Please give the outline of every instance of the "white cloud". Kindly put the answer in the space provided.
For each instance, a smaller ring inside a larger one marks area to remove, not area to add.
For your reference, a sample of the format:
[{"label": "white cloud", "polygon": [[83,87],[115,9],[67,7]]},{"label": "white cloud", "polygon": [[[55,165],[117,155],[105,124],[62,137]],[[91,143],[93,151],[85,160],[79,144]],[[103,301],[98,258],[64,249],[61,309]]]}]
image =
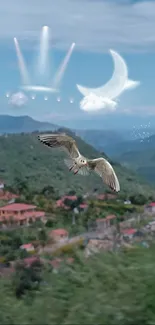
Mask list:
[{"label": "white cloud", "polygon": [[85,111],[88,112],[94,112],[99,111],[104,109],[105,112],[111,111],[115,111],[117,104],[116,102],[111,100],[107,98],[103,98],[102,96],[96,96],[95,94],[91,93],[89,95],[84,97],[80,102],[80,108]]},{"label": "white cloud", "polygon": [[115,48],[116,50],[149,51],[155,49],[155,2],[149,1],[133,3],[123,0],[124,1],[114,0],[116,1],[104,0],[100,1],[94,0],[59,0],[55,1],[47,0],[6,0],[0,2],[0,39],[11,38],[15,36],[20,39],[26,39],[30,41],[38,40],[41,26],[46,25],[51,26],[51,39],[56,47],[66,49],[72,42],[76,42],[77,49],[96,51],[106,51],[110,48]]},{"label": "white cloud", "polygon": [[10,104],[14,106],[20,106],[18,107],[23,106],[27,103],[28,100],[28,97],[23,93],[21,92],[17,92],[19,93],[15,93],[10,97],[9,101],[9,105]]},{"label": "white cloud", "polygon": [[124,90],[125,91],[126,90],[133,89],[137,88],[140,84],[140,81],[136,81],[128,79],[125,85]]}]

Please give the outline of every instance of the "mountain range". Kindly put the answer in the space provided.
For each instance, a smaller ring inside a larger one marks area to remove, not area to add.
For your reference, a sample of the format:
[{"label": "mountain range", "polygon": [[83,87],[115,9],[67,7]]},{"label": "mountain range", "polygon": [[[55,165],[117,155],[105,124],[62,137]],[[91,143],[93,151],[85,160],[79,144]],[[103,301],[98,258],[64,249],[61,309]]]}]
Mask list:
[{"label": "mountain range", "polygon": [[[155,181],[155,134],[146,139],[130,140],[129,132],[125,132],[121,130],[110,130],[73,130],[78,137],[80,136],[83,140],[89,144],[92,149],[92,145],[96,150],[96,152],[99,156],[98,150],[99,151],[111,157],[115,161],[121,164],[126,167],[134,170],[135,172],[154,185]],[[18,116],[0,115],[0,135],[7,134],[30,133],[37,131],[39,132],[48,131],[54,131],[60,128],[58,125],[46,122],[37,121],[28,116]],[[62,128],[62,130],[68,130],[63,128]],[[130,174],[128,170],[126,173]]]},{"label": "mountain range", "polygon": [[58,126],[57,125],[46,122],[43,122],[37,121],[28,116],[14,116],[4,115],[0,115],[0,134],[11,133],[22,133],[22,132],[26,133],[30,133],[36,131],[36,130],[39,131],[54,130],[58,128]]},{"label": "mountain range", "polygon": [[143,139],[135,141],[127,142],[123,142],[117,145],[117,150],[114,146],[110,148],[111,152],[111,157],[120,163],[128,168],[133,169],[137,174],[141,175],[148,181],[154,185],[155,183],[155,135],[153,135],[146,139]]}]

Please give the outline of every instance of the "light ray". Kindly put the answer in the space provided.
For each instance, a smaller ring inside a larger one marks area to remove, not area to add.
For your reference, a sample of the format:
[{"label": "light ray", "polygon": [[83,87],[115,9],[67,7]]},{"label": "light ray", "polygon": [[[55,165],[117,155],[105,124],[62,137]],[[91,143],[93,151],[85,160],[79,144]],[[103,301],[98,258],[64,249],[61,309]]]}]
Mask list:
[{"label": "light ray", "polygon": [[68,52],[60,66],[54,78],[53,83],[54,84],[52,84],[54,88],[59,88],[60,86],[60,84],[62,80],[66,69],[68,64],[71,57],[71,55],[75,46],[75,42],[74,44],[73,42]]},{"label": "light ray", "polygon": [[27,68],[26,69],[26,65],[21,51],[19,45],[18,41],[16,37],[14,37],[14,42],[16,50],[18,61],[19,69],[23,85],[25,85],[30,84],[30,80]]},{"label": "light ray", "polygon": [[49,44],[49,27],[47,26],[43,26],[41,34],[40,47],[39,55],[38,60],[38,71],[40,75],[45,75],[47,71],[48,56]]}]

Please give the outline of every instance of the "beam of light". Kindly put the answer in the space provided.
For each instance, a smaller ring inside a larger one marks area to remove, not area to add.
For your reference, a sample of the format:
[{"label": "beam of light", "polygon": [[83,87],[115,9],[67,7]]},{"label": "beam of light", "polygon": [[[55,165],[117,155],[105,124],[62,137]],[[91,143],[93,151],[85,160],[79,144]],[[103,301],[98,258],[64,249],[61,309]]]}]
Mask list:
[{"label": "beam of light", "polygon": [[35,95],[31,95],[31,99],[34,100],[35,100],[36,96]]},{"label": "beam of light", "polygon": [[53,83],[53,87],[55,88],[59,88],[61,82],[63,77],[68,64],[72,53],[75,46],[75,43],[72,43],[72,44],[64,59],[59,68],[54,78]]},{"label": "beam of light", "polygon": [[47,67],[48,56],[49,44],[49,27],[47,26],[43,26],[41,34],[40,44],[40,48],[38,60],[38,71],[40,75],[44,75],[46,73]]},{"label": "beam of light", "polygon": [[47,92],[51,93],[49,92],[53,93],[58,92],[58,90],[50,87],[40,86],[33,86],[29,85],[31,86],[25,86],[19,87],[25,91],[29,91],[27,92],[31,91],[32,93],[32,91],[37,92]]},{"label": "beam of light", "polygon": [[61,100],[61,98],[59,97],[57,97],[57,102],[60,102]]},{"label": "beam of light", "polygon": [[7,99],[8,98],[10,97],[10,93],[7,92],[6,95]]},{"label": "beam of light", "polygon": [[19,69],[22,81],[23,84],[25,85],[30,84],[30,80],[28,72],[26,66],[22,53],[20,49],[19,44],[17,38],[14,37],[14,42],[16,50],[16,52],[18,60]]},{"label": "beam of light", "polygon": [[45,95],[44,100],[47,101],[48,99],[47,95],[46,97]]}]

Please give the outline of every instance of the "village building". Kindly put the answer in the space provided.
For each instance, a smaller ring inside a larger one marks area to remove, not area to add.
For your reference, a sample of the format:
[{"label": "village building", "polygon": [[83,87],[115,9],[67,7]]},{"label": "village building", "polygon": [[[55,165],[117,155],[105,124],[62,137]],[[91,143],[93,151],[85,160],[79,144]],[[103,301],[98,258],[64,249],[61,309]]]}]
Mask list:
[{"label": "village building", "polygon": [[133,228],[129,228],[127,229],[123,229],[122,232],[123,237],[131,240],[134,236],[137,231],[137,230]]},{"label": "village building", "polygon": [[34,251],[34,247],[33,244],[29,243],[28,244],[24,244],[20,246],[20,249],[23,249],[27,251],[28,252],[33,252]]},{"label": "village building", "polygon": [[110,215],[105,218],[100,218],[96,219],[96,230],[99,231],[103,231],[112,226],[116,217],[115,215]]},{"label": "village building", "polygon": [[155,202],[151,202],[153,203],[149,203],[149,204],[145,206],[144,211],[146,213],[151,214],[155,214]]},{"label": "village building", "polygon": [[36,221],[36,220],[40,220],[44,222],[46,221],[45,214],[45,212],[43,211],[37,211],[35,205],[31,205],[23,203],[12,203],[14,204],[9,204],[2,207],[0,207],[0,223],[3,225],[10,225],[13,223],[17,224],[18,225],[28,225]]},{"label": "village building", "polygon": [[68,240],[68,238],[69,234],[67,230],[63,229],[54,229],[56,230],[52,230],[49,234],[49,237],[55,242],[63,242]]}]

